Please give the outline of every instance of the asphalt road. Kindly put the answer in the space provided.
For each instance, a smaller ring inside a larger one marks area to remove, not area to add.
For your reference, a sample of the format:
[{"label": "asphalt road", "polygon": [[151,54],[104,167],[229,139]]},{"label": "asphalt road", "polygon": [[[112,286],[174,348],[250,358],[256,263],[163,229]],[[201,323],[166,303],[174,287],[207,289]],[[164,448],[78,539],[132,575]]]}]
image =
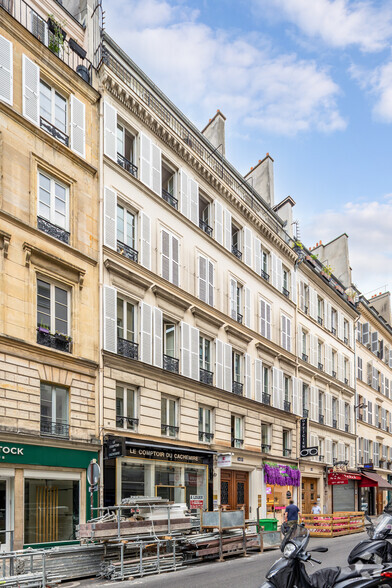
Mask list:
[{"label": "asphalt road", "polygon": [[[68,588],[116,588],[126,588],[136,586],[167,588],[259,588],[265,579],[265,574],[280,555],[280,550],[271,550],[260,554],[256,553],[247,558],[231,558],[222,563],[216,562],[201,564],[195,564],[176,572],[136,579],[132,581],[114,582],[91,580],[69,583]],[[310,573],[322,567],[334,566],[338,565],[343,566],[347,565],[347,555],[358,542],[367,537],[366,533],[326,539],[310,539],[309,548],[324,545],[330,550],[326,553],[318,553],[314,556],[323,562],[321,566],[306,564]]]}]

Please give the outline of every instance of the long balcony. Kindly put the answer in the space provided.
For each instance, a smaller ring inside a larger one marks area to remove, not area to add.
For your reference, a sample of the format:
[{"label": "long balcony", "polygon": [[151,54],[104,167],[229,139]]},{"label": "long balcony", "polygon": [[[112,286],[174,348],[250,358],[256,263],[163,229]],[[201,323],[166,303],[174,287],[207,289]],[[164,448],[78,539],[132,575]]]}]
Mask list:
[{"label": "long balcony", "polygon": [[163,369],[175,373],[179,373],[179,359],[164,354],[163,357]]},{"label": "long balcony", "polygon": [[211,237],[212,237],[213,233],[213,228],[206,223],[206,222],[201,219],[199,219],[199,226],[205,233]]},{"label": "long balcony", "polygon": [[201,383],[208,385],[213,385],[213,372],[210,371],[202,368],[200,368],[200,372],[199,379]]},{"label": "long balcony", "polygon": [[48,220],[38,216],[37,219],[37,225],[38,229],[55,238],[67,244],[69,244],[70,237],[70,233],[64,229],[53,224]]},{"label": "long balcony", "polygon": [[40,119],[40,127],[59,141],[63,144],[68,147],[69,145],[69,137],[62,131],[56,127],[51,123],[41,116]]},{"label": "long balcony", "polygon": [[231,252],[232,250],[233,255],[235,255],[240,261],[242,258],[242,252],[236,247],[238,246],[232,245]]},{"label": "long balcony", "polygon": [[239,382],[234,380],[233,382],[232,380],[232,392],[237,395],[242,396],[243,394],[243,384]]},{"label": "long balcony", "polygon": [[134,249],[130,246],[118,240],[117,243],[117,252],[131,260],[137,263],[138,261],[138,251]]},{"label": "long balcony", "polygon": [[54,436],[54,437],[69,438],[69,426],[68,422],[64,421],[60,421],[58,420],[54,421],[49,417],[41,416],[40,431],[41,435]]},{"label": "long balcony", "polygon": [[118,354],[128,358],[138,360],[138,344],[132,341],[118,337],[117,340],[117,352]]},{"label": "long balcony", "polygon": [[77,44],[72,38],[68,40],[64,34],[60,38],[60,43],[57,37],[51,30],[51,25],[50,20],[47,16],[43,17],[36,12],[25,0],[0,0],[0,8],[5,10],[18,22],[51,51],[54,56],[62,61],[73,70],[88,83],[91,84],[92,64],[86,57],[86,53],[84,49]]},{"label": "long balcony", "polygon": [[171,193],[166,190],[162,188],[162,198],[170,205],[177,210],[178,208],[178,201]]},{"label": "long balcony", "polygon": [[117,163],[126,171],[135,177],[137,177],[138,173],[138,169],[136,165],[135,165],[120,153],[117,153]]},{"label": "long balcony", "polygon": [[72,341],[69,336],[57,333],[53,334],[49,332],[45,329],[44,330],[39,327],[37,330],[37,343],[41,345],[65,352],[70,353],[72,346]]}]

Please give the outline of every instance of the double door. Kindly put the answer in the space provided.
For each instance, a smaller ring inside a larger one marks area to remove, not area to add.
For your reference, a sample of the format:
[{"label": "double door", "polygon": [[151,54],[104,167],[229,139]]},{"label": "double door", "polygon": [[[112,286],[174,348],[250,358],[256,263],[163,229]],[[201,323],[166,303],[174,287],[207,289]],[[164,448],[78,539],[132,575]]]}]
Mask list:
[{"label": "double door", "polygon": [[249,472],[244,472],[225,469],[221,469],[221,505],[226,507],[229,510],[236,510],[241,508],[245,508],[245,517],[249,519]]}]

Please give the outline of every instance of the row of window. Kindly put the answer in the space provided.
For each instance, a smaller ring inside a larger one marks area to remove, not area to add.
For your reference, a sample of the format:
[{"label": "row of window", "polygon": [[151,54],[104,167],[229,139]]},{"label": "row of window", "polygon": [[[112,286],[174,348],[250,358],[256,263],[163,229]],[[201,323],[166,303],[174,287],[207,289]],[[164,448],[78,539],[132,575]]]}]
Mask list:
[{"label": "row of window", "polygon": [[360,437],[358,439],[358,463],[361,465],[372,463],[374,467],[382,467],[386,469],[392,470],[392,447],[389,447],[381,443]]},{"label": "row of window", "polygon": [[310,433],[310,445],[313,447],[318,447],[318,456],[309,458],[313,461],[318,461],[330,464],[334,464],[338,462],[345,463],[350,467],[355,467],[355,447],[356,446],[333,440],[327,437],[320,437],[319,435]]},{"label": "row of window", "polygon": [[337,379],[342,382],[353,387],[354,371],[354,365],[351,360],[321,340],[315,335],[311,333],[301,325],[298,326],[298,355],[303,361],[307,362]]},{"label": "row of window", "polygon": [[367,347],[370,350],[381,360],[385,362],[392,369],[392,347],[385,344],[383,339],[379,337],[379,333],[375,330],[372,329],[369,323],[360,323],[360,321],[357,325],[357,340]]},{"label": "row of window", "polygon": [[375,390],[386,396],[388,398],[392,398],[392,381],[384,375],[384,373],[379,370],[374,366],[372,361],[367,363],[367,375],[365,380],[363,369],[363,362],[362,358],[358,356],[357,361],[357,376],[359,380],[364,381]]},{"label": "row of window", "polygon": [[358,395],[358,402],[359,406],[358,415],[359,420],[376,427],[387,432],[392,432],[392,413],[376,403],[368,400],[364,396]]}]

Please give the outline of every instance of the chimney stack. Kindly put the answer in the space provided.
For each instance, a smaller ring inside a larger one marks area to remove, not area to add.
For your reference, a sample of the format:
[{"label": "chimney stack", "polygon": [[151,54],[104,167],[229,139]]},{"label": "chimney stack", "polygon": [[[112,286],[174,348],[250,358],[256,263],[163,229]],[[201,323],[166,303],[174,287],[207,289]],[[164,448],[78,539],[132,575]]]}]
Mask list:
[{"label": "chimney stack", "polygon": [[226,118],[218,108],[217,112],[213,118],[209,120],[209,121],[205,128],[201,131],[204,136],[210,141],[217,151],[225,156],[225,124]]},{"label": "chimney stack", "polygon": [[274,180],[273,163],[274,161],[268,152],[264,159],[259,161],[256,166],[252,168],[245,176],[245,178],[249,183],[271,207],[274,207]]}]

